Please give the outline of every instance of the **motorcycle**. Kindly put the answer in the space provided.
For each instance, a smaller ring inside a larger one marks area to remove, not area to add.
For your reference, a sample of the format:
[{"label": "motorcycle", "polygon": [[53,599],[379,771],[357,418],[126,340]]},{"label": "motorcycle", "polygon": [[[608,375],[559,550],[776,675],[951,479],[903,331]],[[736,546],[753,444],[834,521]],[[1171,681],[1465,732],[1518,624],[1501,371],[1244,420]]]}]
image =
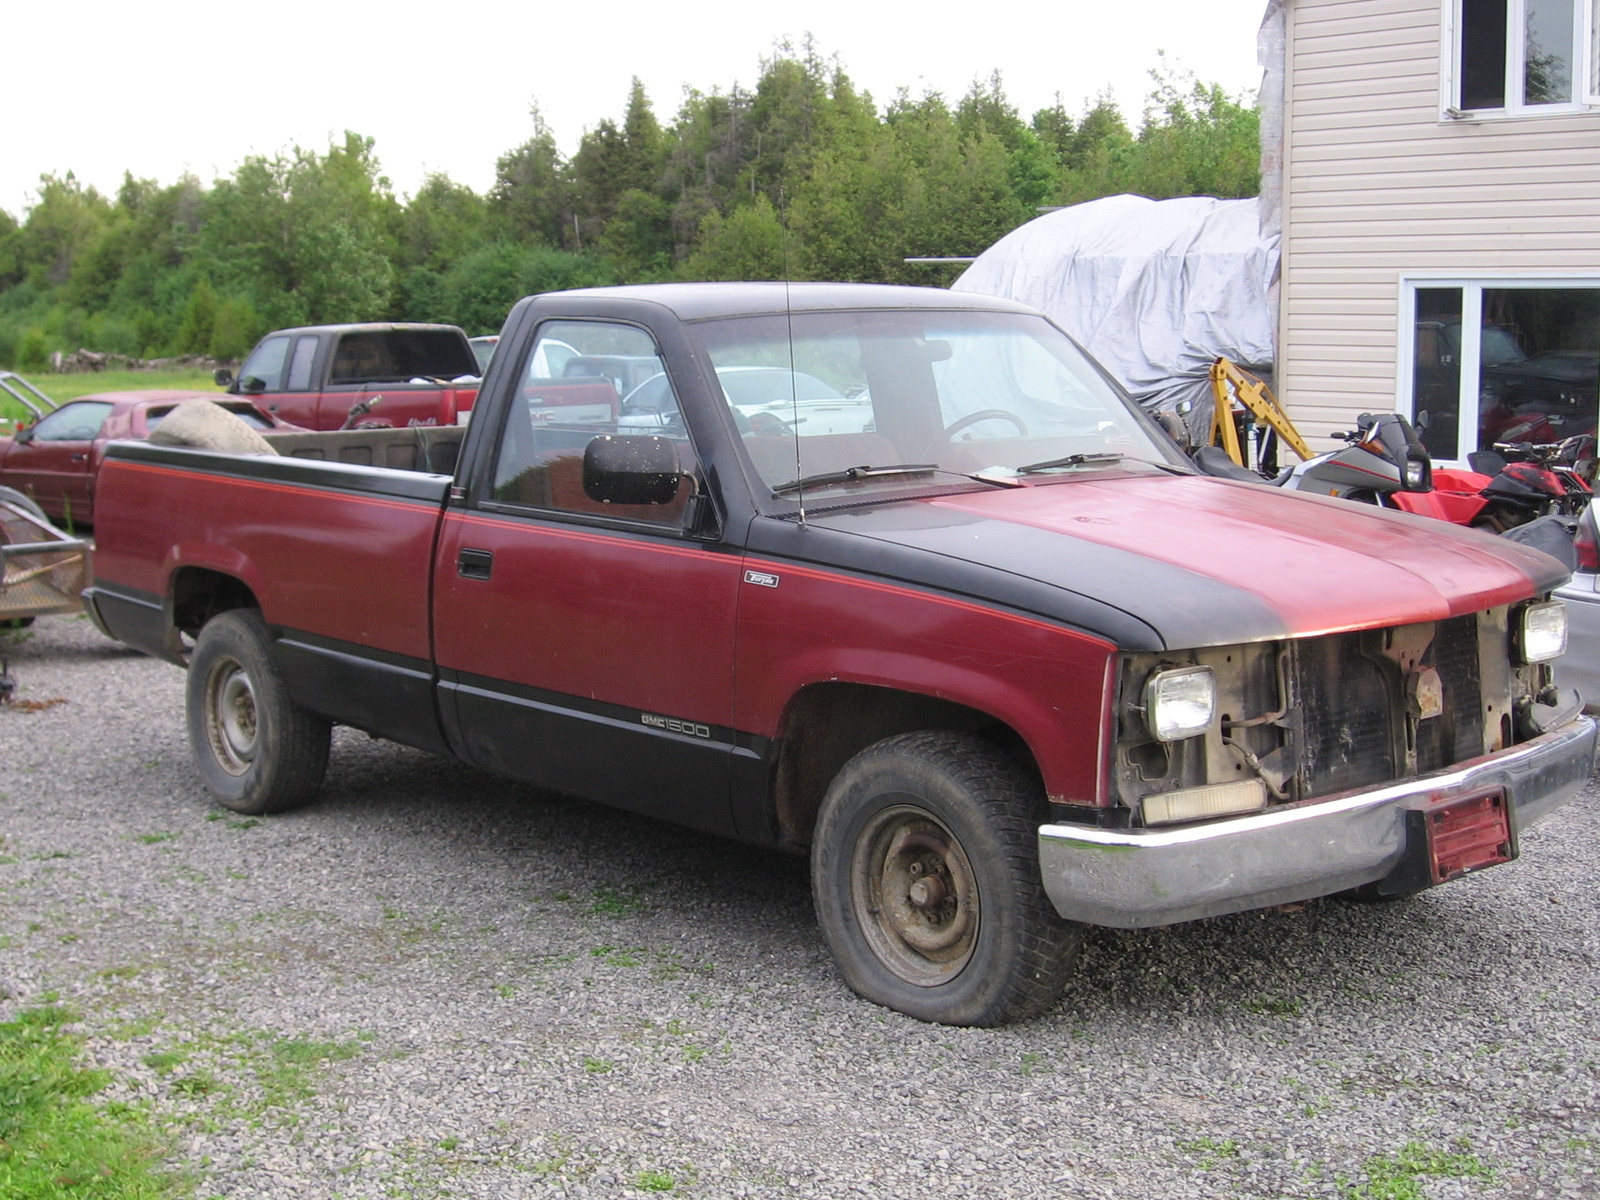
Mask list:
[{"label": "motorcycle", "polygon": [[1361,414],[1354,430],[1332,434],[1346,442],[1345,448],[1314,456],[1268,478],[1237,464],[1219,447],[1203,446],[1194,451],[1192,457],[1203,472],[1220,477],[1236,478],[1388,507],[1405,507],[1398,498],[1431,494],[1434,490],[1432,462],[1414,426],[1401,413]]},{"label": "motorcycle", "polygon": [[1595,463],[1594,437],[1586,436],[1551,445],[1498,444],[1493,452],[1475,452],[1469,459],[1472,469],[1434,468],[1418,433],[1402,414],[1361,414],[1355,430],[1331,435],[1346,441],[1345,448],[1315,456],[1268,479],[1236,464],[1218,447],[1201,447],[1193,453],[1194,462],[1206,473],[1361,501],[1501,534],[1547,515],[1569,519],[1579,516],[1590,503]]}]

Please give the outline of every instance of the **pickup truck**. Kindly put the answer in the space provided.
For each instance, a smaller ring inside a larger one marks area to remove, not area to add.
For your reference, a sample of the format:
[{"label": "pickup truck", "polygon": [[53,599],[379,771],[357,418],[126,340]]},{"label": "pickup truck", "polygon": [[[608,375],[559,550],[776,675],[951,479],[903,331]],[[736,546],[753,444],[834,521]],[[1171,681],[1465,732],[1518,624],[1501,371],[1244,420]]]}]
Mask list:
[{"label": "pickup truck", "polygon": [[[1065,334],[1023,305],[930,289],[821,284],[667,284],[536,295],[512,310],[469,427],[287,434],[279,458],[126,443],[107,452],[91,615],[110,636],[187,668],[187,732],[204,786],[225,807],[259,813],[308,802],[323,780],[334,722],[634,812],[809,856],[818,919],[843,979],[862,996],[928,1021],[990,1026],[1046,1010],[1065,987],[1084,926],[1149,927],[1337,894],[1402,896],[1517,857],[1522,831],[1578,793],[1593,772],[1597,727],[1550,678],[1565,637],[1561,566],[1535,550],[1407,514],[1199,475],[1167,437]],[[764,395],[758,424],[724,385],[742,370],[778,367],[872,410],[846,422],[796,393],[787,417]],[[548,377],[551,343],[615,368],[615,383]],[[366,442],[364,465],[305,458],[320,438]],[[622,389],[649,389],[647,420],[630,411]]]},{"label": "pickup truck", "polygon": [[450,425],[473,407],[481,369],[465,333],[455,326],[418,324],[357,324],[292,328],[266,334],[244,361],[236,379],[228,368],[218,369],[215,380],[231,394],[254,402],[287,422],[313,430],[340,430],[350,420],[353,407],[362,423],[373,426]]}]

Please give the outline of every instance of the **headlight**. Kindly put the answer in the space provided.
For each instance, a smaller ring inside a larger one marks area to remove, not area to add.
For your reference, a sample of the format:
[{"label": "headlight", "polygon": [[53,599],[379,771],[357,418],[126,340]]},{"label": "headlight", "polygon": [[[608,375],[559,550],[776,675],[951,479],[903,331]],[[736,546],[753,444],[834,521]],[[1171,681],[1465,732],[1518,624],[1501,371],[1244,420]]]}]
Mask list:
[{"label": "headlight", "polygon": [[1210,667],[1198,666],[1158,672],[1150,677],[1144,690],[1146,724],[1154,737],[1163,741],[1177,741],[1206,732],[1214,723],[1216,704],[1215,677]]},{"label": "headlight", "polygon": [[1515,629],[1517,656],[1522,663],[1531,664],[1555,659],[1565,652],[1567,637],[1567,616],[1565,604],[1559,601],[1528,604],[1523,607]]},{"label": "headlight", "polygon": [[1428,479],[1428,462],[1418,459],[1407,459],[1404,464],[1403,471],[1403,486],[1406,491],[1419,491],[1426,490]]}]

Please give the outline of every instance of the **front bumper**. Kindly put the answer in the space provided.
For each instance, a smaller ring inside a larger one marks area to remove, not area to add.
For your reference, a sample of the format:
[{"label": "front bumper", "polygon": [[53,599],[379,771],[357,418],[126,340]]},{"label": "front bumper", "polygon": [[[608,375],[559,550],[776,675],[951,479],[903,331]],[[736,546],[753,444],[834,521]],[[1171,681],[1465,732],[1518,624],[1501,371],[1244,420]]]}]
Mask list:
[{"label": "front bumper", "polygon": [[1596,721],[1583,716],[1557,730],[1450,770],[1388,786],[1322,798],[1254,814],[1186,826],[1149,829],[1107,829],[1054,823],[1039,828],[1039,852],[1045,890],[1057,911],[1065,919],[1120,928],[1152,927],[1323,896],[1383,879],[1399,866],[1407,848],[1407,809],[1493,787],[1505,788],[1513,836],[1576,795],[1594,773]]}]

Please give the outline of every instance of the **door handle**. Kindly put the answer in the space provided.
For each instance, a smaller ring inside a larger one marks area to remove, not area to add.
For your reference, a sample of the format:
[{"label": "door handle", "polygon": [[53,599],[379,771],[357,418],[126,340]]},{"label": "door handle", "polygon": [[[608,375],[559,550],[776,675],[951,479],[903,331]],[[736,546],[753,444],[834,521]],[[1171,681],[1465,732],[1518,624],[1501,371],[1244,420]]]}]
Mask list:
[{"label": "door handle", "polygon": [[85,453],[78,453],[70,455],[69,461],[74,462],[82,462],[87,461],[88,455]]},{"label": "door handle", "polygon": [[487,580],[492,576],[493,552],[476,549],[464,548],[459,552],[457,564],[458,576],[469,579]]}]

